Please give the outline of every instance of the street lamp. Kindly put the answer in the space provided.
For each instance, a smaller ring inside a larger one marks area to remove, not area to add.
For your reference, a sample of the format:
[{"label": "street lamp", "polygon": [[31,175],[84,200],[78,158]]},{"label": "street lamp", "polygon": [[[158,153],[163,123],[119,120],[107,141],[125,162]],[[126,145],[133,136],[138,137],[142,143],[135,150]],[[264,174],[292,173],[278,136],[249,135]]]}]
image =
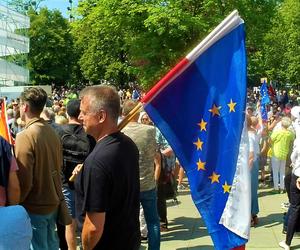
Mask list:
[{"label": "street lamp", "polygon": [[73,14],[72,16],[73,4],[73,0],[69,0],[69,7],[67,7],[67,10],[70,12],[69,17],[69,21],[72,22],[74,18]]}]

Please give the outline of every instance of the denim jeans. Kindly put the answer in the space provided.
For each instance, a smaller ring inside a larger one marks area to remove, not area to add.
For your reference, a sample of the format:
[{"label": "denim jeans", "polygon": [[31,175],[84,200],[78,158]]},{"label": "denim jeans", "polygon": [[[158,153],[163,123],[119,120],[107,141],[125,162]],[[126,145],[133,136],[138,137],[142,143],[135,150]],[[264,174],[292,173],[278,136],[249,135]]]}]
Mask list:
[{"label": "denim jeans", "polygon": [[28,250],[30,248],[30,244],[32,236],[32,230],[29,217],[25,209],[21,206],[17,205],[17,206],[0,207],[0,250],[15,249],[24,249]]},{"label": "denim jeans", "polygon": [[30,249],[33,250],[58,250],[59,248],[59,242],[56,230],[57,211],[56,211],[46,215],[29,214],[31,221],[33,233],[33,236]]},{"label": "denim jeans", "polygon": [[[277,190],[278,190],[278,184],[280,184],[280,189],[283,190],[284,190],[284,186],[285,170],[286,160],[281,160],[273,156],[271,161],[273,177],[274,189]],[[278,177],[279,174],[279,179]]]},{"label": "denim jeans", "polygon": [[157,208],[157,194],[156,189],[151,189],[153,190],[145,191],[140,193],[140,201],[144,210],[144,214],[147,225],[148,233],[148,249],[151,250],[156,250],[160,249],[160,225]]},{"label": "denim jeans", "polygon": [[251,171],[251,214],[253,215],[257,215],[259,211],[258,198],[258,185],[259,167],[259,161],[257,158],[253,163],[253,165]]}]

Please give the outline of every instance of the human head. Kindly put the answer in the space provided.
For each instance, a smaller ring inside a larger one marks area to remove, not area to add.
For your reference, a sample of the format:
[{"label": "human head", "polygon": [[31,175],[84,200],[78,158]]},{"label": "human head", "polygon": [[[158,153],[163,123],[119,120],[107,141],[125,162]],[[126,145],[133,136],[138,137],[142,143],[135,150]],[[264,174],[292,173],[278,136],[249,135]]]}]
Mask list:
[{"label": "human head", "polygon": [[253,107],[249,106],[246,108],[247,115],[252,116],[254,112]]},{"label": "human head", "polygon": [[72,99],[68,102],[67,107],[67,113],[69,117],[74,118],[78,118],[78,117],[80,113],[80,100],[78,99]]},{"label": "human head", "polygon": [[49,120],[53,122],[55,121],[55,113],[49,108],[45,107],[40,115],[40,117],[44,119],[45,120]]},{"label": "human head", "polygon": [[42,88],[38,87],[30,87],[22,92],[20,96],[22,107],[20,111],[22,120],[27,119],[25,118],[39,117],[41,112],[42,112],[47,100],[47,94]]},{"label": "human head", "polygon": [[117,92],[115,88],[107,85],[98,85],[96,86],[91,86],[87,87],[80,92],[80,99],[82,99],[87,96],[89,97],[90,107],[90,112],[96,113],[104,109],[107,113],[108,117],[114,121],[117,122],[120,111],[120,99]]},{"label": "human head", "polygon": [[87,87],[80,92],[80,112],[79,119],[83,121],[83,126],[87,133],[93,136],[97,141],[103,133],[109,133],[117,129],[117,124],[120,111],[120,99],[118,94],[115,88],[110,86],[104,85],[98,85],[96,86],[91,86]]},{"label": "human head", "polygon": [[140,120],[141,123],[148,125],[153,125],[153,123],[150,118],[146,112],[142,112],[144,113],[141,113]]},{"label": "human head", "polygon": [[290,127],[291,123],[291,119],[288,117],[283,117],[281,120],[281,124],[283,128],[288,129],[286,128]]},{"label": "human head", "polygon": [[297,119],[299,120],[300,118],[300,106],[294,106],[291,110],[291,112],[292,118]]},{"label": "human head", "polygon": [[255,116],[251,116],[251,125],[253,128],[257,128],[256,127],[258,123],[258,118]]},{"label": "human head", "polygon": [[[126,100],[123,105],[122,110],[122,114],[124,117],[127,116],[130,112],[132,110],[136,107],[137,103],[136,101],[132,100]],[[138,121],[139,116],[140,112],[137,112],[135,116],[131,119],[134,121]]]},{"label": "human head", "polygon": [[68,119],[64,116],[60,115],[56,115],[55,118],[55,123],[60,125],[64,125],[68,124]]},{"label": "human head", "polygon": [[9,108],[11,109],[7,109],[6,112],[8,119],[13,118],[14,114],[14,113],[13,109]]}]

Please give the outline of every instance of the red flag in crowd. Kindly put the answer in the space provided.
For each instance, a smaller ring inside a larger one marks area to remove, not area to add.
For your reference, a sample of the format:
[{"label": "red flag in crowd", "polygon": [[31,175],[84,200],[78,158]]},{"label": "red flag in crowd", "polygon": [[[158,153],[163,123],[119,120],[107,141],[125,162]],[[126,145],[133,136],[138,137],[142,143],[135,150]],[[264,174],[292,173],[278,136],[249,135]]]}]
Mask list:
[{"label": "red flag in crowd", "polygon": [[1,105],[0,123],[0,136],[1,136],[7,141],[11,144],[12,144],[11,136],[9,130],[7,123],[6,106],[5,100],[2,100]]}]

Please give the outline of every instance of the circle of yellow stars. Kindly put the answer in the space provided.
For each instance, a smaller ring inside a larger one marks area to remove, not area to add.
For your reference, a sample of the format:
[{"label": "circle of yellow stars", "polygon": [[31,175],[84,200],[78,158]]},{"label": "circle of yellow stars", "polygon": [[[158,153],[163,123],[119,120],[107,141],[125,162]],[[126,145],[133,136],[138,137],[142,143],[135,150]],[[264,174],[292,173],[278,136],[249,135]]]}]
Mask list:
[{"label": "circle of yellow stars", "polygon": [[[219,106],[214,103],[211,109],[207,110],[212,114],[213,117],[218,116],[220,116],[220,111],[222,107],[223,106]],[[220,182],[219,179],[221,175],[216,173],[217,172],[213,171],[212,175],[208,177],[211,181],[211,184]],[[208,121],[207,123],[204,119],[200,119],[202,120],[197,124],[200,128],[200,131],[207,131],[207,127]],[[199,159],[197,163],[197,170],[200,171],[206,171],[206,167],[205,169],[206,162],[202,162],[200,158]],[[196,142],[193,142],[197,149],[197,151],[200,150],[202,151],[203,146],[204,142],[198,137]],[[230,99],[230,101],[227,105],[229,109],[229,113],[234,112],[235,112],[235,108],[237,104],[237,103]],[[225,181],[224,185],[222,185],[224,195],[226,193],[230,193],[231,187],[231,185],[228,185],[227,181]]]}]

